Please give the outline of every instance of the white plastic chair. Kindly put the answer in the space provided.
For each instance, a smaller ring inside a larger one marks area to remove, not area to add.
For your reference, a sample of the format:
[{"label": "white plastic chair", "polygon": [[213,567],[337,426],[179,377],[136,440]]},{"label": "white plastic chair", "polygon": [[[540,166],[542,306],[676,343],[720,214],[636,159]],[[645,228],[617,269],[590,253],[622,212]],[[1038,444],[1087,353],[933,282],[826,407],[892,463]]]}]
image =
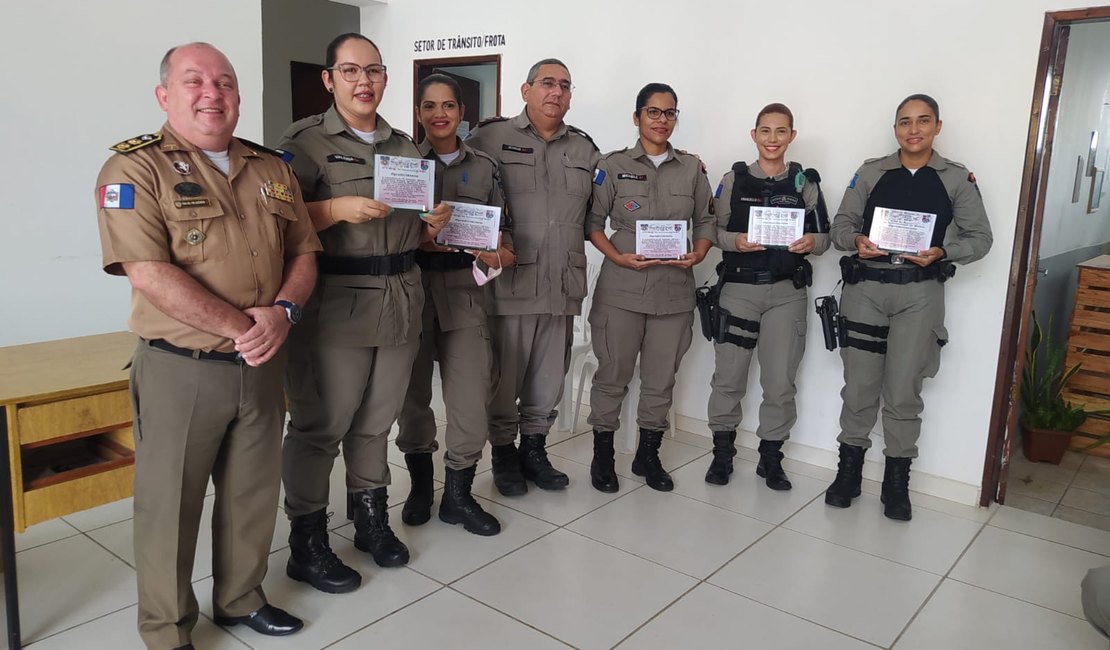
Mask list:
[{"label": "white plastic chair", "polygon": [[[564,378],[564,388],[562,398],[559,405],[556,426],[557,430],[565,432],[572,431],[577,426],[578,410],[572,408],[573,381],[576,367],[581,360],[584,372],[587,356],[592,357],[592,350],[588,317],[592,302],[600,267],[592,262],[587,262],[587,294],[582,303],[581,314],[573,319],[573,334],[568,371]],[[592,368],[596,369],[596,359],[594,359]]]}]

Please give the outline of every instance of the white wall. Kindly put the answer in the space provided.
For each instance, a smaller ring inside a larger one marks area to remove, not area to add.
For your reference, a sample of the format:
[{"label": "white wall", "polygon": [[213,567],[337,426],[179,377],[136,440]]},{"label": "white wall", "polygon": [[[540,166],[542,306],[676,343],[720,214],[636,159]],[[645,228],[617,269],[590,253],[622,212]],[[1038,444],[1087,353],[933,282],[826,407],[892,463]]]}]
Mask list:
[{"label": "white wall", "polygon": [[290,61],[314,63],[322,66],[326,64],[326,46],[336,36],[342,33],[360,31],[360,10],[356,7],[318,0],[266,0],[262,3],[264,107],[264,143],[274,147],[292,120],[290,73]]},{"label": "white wall", "polygon": [[[682,121],[672,141],[702,155],[714,185],[734,160],[755,156],[747,133],[759,108],[771,101],[784,101],[795,111],[799,133],[790,156],[822,171],[828,203],[835,209],[850,178],[861,161],[896,150],[891,128],[896,103],[910,92],[929,92],[940,101],[945,125],[936,147],[945,156],[965,163],[975,171],[995,230],[995,248],[985,260],[962,269],[948,286],[947,321],[951,334],[938,378],[927,383],[925,422],[915,488],[965,501],[974,501],[981,477],[1030,107],[1044,11],[1068,8],[1070,2],[1015,0],[970,3],[958,0],[936,0],[923,6],[908,2],[798,0],[788,7],[752,0],[719,0],[679,5],[669,1],[603,2],[568,0],[539,17],[531,4],[505,0],[488,0],[477,13],[469,5],[445,0],[394,0],[387,6],[362,9],[363,31],[379,43],[387,63],[402,70],[411,63],[414,39],[504,32],[507,46],[466,51],[467,55],[503,53],[502,114],[514,115],[523,107],[517,90],[530,64],[552,55],[567,61],[577,87],[568,121],[588,131],[603,151],[631,145],[636,135],[630,120],[637,89],[650,80],[672,83],[680,98]],[[812,312],[809,348],[800,376],[800,415],[790,455],[832,466],[843,376],[839,356],[824,351]],[[675,397],[680,423],[704,430],[704,418],[713,359],[710,345],[699,338],[684,362]],[[381,108],[385,116],[407,115],[411,87],[403,77],[395,76]],[[814,296],[830,291],[837,279],[837,252],[816,261]],[[754,371],[743,428],[755,430],[759,393]],[[711,276],[716,256],[698,268],[699,279]]]},{"label": "white wall", "polygon": [[103,274],[93,198],[97,173],[115,142],[158,129],[165,119],[153,96],[161,58],[169,46],[202,39],[223,50],[236,68],[241,84],[242,110],[238,134],[251,139],[262,138],[262,66],[260,0],[193,0],[187,3],[164,0],[107,0],[81,3],[27,2],[6,3],[0,17],[0,82],[5,97],[0,107],[0,138],[6,153],[0,161],[0,173],[6,187],[0,219],[0,346],[126,329],[130,293],[125,279]]},{"label": "white wall", "polygon": [[[1071,29],[1064,71],[1044,214],[1039,257],[1048,258],[1072,250],[1110,241],[1110,201],[1104,196],[1098,211],[1088,214],[1087,209],[1092,179],[1088,176],[1081,179],[1079,203],[1072,203],[1077,157],[1083,157],[1084,167],[1090,164],[1088,157],[1091,131],[1099,131],[1099,143],[1096,161],[1099,169],[1106,169],[1110,148],[1110,23],[1076,24]],[[1104,183],[1103,192],[1110,192],[1110,185]]]}]

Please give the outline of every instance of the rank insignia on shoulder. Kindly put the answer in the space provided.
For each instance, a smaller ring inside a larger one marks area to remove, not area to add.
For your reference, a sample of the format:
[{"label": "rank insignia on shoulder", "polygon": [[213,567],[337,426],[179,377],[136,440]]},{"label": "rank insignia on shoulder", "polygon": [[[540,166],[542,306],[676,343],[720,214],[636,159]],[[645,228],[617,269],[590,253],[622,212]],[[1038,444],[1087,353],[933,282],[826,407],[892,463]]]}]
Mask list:
[{"label": "rank insignia on shoulder", "polygon": [[131,184],[122,183],[104,185],[98,188],[98,207],[109,209],[134,209],[134,186]]},{"label": "rank insignia on shoulder", "polygon": [[625,203],[623,207],[630,212],[640,209],[642,207],[639,203],[634,200],[630,200]]},{"label": "rank insignia on shoulder", "polygon": [[266,181],[262,188],[263,195],[272,198],[289,203],[293,203],[295,199],[293,194],[289,186],[285,184],[273,181]]},{"label": "rank insignia on shoulder", "polygon": [[164,138],[160,132],[155,134],[146,134],[127,139],[112,146],[110,150],[120,153],[129,153],[160,141]]},{"label": "rank insignia on shoulder", "polygon": [[848,186],[848,189],[854,189],[856,185],[859,175],[857,172],[856,174],[854,174]]},{"label": "rank insignia on shoulder", "polygon": [[203,242],[206,236],[203,232],[196,228],[193,228],[185,233],[184,238],[187,244],[194,246],[198,245]]},{"label": "rank insignia on shoulder", "polygon": [[602,170],[595,168],[593,182],[594,184],[599,186],[602,185],[606,176],[606,172]]}]

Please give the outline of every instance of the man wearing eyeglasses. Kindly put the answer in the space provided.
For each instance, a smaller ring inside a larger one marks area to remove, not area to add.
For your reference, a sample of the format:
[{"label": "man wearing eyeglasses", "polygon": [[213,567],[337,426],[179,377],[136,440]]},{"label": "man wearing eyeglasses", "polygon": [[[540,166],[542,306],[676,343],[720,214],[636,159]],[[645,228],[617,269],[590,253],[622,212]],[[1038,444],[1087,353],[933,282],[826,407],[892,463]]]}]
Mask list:
[{"label": "man wearing eyeglasses", "polygon": [[[467,143],[491,155],[498,163],[514,225],[517,264],[492,285],[490,326],[497,370],[488,414],[495,486],[505,496],[525,494],[528,479],[544,490],[564,489],[569,478],[552,466],[546,454],[545,438],[555,419],[555,407],[561,399],[575,317],[587,292],[584,226],[599,151],[586,133],[564,122],[574,88],[568,68],[558,59],[543,59],[532,66],[520,91],[526,108],[516,118],[494,118],[479,125]],[[520,433],[520,451],[514,442]]]},{"label": "man wearing eyeglasses", "polygon": [[243,624],[265,635],[285,635],[302,628],[301,620],[269,604],[262,590],[277,513],[282,429],[284,424],[282,389],[286,356],[283,344],[314,284],[319,244],[291,169],[273,151],[232,136],[238,121],[240,97],[235,73],[225,56],[209,44],[193,43],[171,49],[163,58],[156,96],[168,119],[161,131],[120,142],[98,178],[97,206],[105,272],[126,276],[132,285],[131,330],[141,337],[132,361],[130,381],[135,435],[134,543],[138,585],[139,634],[151,649],[192,648],[190,636],[199,614],[192,583],[196,541],[210,475],[215,487],[212,533],[213,608],[217,625]]}]

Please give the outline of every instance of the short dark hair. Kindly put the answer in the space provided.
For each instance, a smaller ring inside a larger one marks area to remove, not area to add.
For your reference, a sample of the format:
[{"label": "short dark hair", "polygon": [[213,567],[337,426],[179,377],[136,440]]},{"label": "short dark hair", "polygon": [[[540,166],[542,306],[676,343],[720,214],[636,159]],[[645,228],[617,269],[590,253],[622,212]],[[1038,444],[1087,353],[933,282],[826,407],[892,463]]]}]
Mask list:
[{"label": "short dark hair", "polygon": [[908,103],[912,101],[921,101],[930,107],[934,114],[934,118],[939,121],[940,119],[940,114],[938,102],[932,97],[926,94],[916,93],[908,96],[899,103],[896,110],[896,121],[898,112]]},{"label": "short dark hair", "polygon": [[560,60],[555,58],[545,58],[538,61],[529,69],[526,80],[526,83],[530,84],[534,83],[539,70],[544,65],[558,65],[562,67],[570,73],[568,66]]},{"label": "short dark hair", "polygon": [[325,68],[329,69],[335,66],[337,57],[337,51],[339,47],[347,41],[356,39],[364,41],[370,44],[377,52],[381,60],[381,52],[377,45],[371,40],[362,34],[353,32],[348,32],[335,37],[327,46]]},{"label": "short dark hair", "polygon": [[775,102],[767,105],[759,111],[754,125],[758,128],[760,121],[763,116],[771,114],[780,114],[784,115],[788,118],[790,129],[794,130],[794,117],[790,109],[784,104]]},{"label": "short dark hair", "polygon": [[644,108],[648,99],[655,94],[663,93],[667,93],[671,94],[677,107],[678,101],[677,94],[671,86],[667,84],[658,82],[653,82],[645,85],[638,93],[636,99],[635,112],[638,113]]},{"label": "short dark hair", "polygon": [[417,107],[419,105],[428,86],[435,84],[442,84],[448,86],[451,90],[456,102],[462,104],[461,95],[461,88],[458,82],[453,78],[445,74],[439,73],[433,73],[424,78],[418,83],[415,94]]}]

